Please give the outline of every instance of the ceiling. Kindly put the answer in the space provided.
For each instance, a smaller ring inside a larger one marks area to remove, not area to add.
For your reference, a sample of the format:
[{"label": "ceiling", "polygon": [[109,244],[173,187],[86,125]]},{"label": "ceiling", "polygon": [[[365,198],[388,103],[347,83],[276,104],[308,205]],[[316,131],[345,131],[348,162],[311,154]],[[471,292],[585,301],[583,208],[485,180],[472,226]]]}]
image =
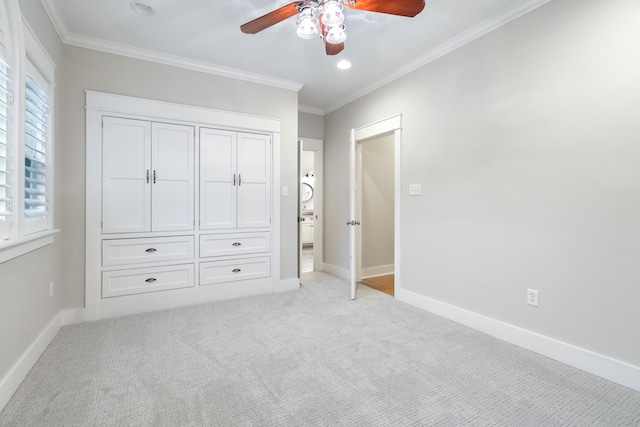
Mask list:
[{"label": "ceiling", "polygon": [[[134,12],[129,6],[130,0],[42,0],[64,43],[150,60],[292,89],[299,90],[300,111],[325,114],[528,12],[549,0],[427,0],[425,9],[413,19],[344,8],[347,37],[344,51],[335,56],[327,56],[321,39],[303,40],[296,36],[296,17],[290,18],[254,35],[244,34],[239,30],[241,25],[288,3],[292,0],[145,0],[156,12],[155,16],[143,16]],[[335,66],[340,59],[348,59],[353,64],[350,70],[340,70]]]}]

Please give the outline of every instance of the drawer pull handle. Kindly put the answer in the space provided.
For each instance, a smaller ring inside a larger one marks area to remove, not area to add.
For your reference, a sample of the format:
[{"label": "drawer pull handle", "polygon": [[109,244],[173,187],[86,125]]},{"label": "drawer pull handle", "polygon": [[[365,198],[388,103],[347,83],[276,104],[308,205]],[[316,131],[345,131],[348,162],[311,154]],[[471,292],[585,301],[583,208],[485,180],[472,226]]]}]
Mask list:
[{"label": "drawer pull handle", "polygon": [[149,248],[145,250],[145,252],[150,253],[156,252],[158,250],[154,248]]},{"label": "drawer pull handle", "polygon": [[232,270],[232,272],[237,273],[241,271],[241,270],[242,269],[236,268]]},{"label": "drawer pull handle", "polygon": [[239,242],[234,242],[233,245],[234,246],[239,247],[237,246],[241,246],[241,243]]},{"label": "drawer pull handle", "polygon": [[156,281],[156,279],[154,278],[149,278],[145,280],[145,282],[150,283],[152,283]]}]

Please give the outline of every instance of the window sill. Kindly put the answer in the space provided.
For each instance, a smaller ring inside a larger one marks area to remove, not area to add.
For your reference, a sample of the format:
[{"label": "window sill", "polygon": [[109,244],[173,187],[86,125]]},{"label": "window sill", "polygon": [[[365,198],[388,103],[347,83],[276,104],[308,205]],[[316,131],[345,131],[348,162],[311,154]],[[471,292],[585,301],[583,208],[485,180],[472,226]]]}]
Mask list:
[{"label": "window sill", "polygon": [[0,242],[0,264],[21,256],[25,254],[50,244],[54,241],[53,236],[61,230],[58,229],[53,229],[23,237],[19,239],[11,240]]}]

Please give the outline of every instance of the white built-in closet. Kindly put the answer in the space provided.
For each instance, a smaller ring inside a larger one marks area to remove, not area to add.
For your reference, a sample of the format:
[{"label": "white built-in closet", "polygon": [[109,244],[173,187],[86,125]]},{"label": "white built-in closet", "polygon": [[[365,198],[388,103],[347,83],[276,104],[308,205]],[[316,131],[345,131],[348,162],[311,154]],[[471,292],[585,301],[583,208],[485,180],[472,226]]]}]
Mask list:
[{"label": "white built-in closet", "polygon": [[274,153],[279,145],[280,120],[96,92],[87,92],[86,305],[89,320],[274,291],[274,283],[279,280],[279,249],[274,244],[273,234],[278,232],[278,206],[273,202]]}]

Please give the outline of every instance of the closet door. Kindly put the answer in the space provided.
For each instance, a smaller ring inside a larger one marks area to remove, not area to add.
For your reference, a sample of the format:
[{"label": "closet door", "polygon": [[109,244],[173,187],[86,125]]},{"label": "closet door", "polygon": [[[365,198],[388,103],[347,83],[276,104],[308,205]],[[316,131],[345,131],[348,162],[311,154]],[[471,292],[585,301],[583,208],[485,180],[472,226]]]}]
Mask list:
[{"label": "closet door", "polygon": [[152,231],[181,231],[194,229],[194,147],[195,133],[194,127],[161,123],[152,123],[152,174]]},{"label": "closet door", "polygon": [[150,209],[151,193],[150,185],[151,163],[151,124],[145,121],[119,118],[105,117],[103,121],[102,156],[102,215],[103,233],[145,232],[151,230],[151,213]]},{"label": "closet door", "polygon": [[236,191],[238,180],[236,169],[236,132],[211,129],[201,129],[200,136],[200,229],[227,229],[236,227]]},{"label": "closet door", "polygon": [[266,135],[245,133],[238,133],[237,161],[238,183],[237,189],[238,195],[238,211],[237,228],[269,227],[271,220],[271,141],[270,136]]}]

